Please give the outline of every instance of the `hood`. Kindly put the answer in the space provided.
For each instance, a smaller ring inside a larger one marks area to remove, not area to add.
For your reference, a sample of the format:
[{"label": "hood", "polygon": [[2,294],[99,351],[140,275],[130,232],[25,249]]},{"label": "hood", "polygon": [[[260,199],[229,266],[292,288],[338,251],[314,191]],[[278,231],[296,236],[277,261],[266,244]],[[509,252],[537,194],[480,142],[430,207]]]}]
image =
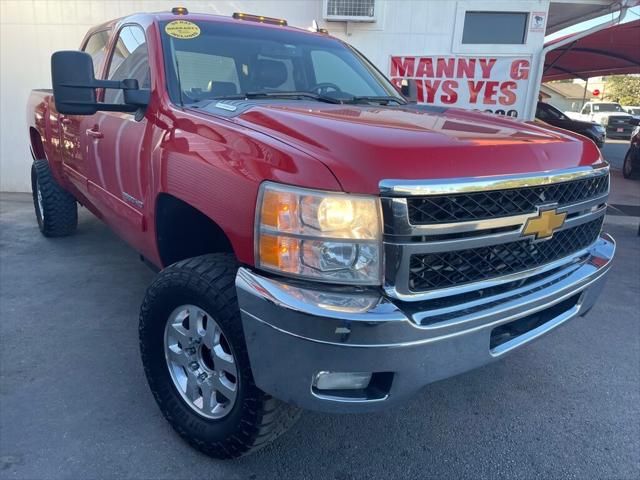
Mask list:
[{"label": "hood", "polygon": [[278,104],[254,103],[251,107],[242,109],[235,117],[236,122],[278,139],[317,158],[331,170],[347,193],[379,193],[379,182],[384,179],[433,179],[526,173],[568,168],[596,163],[600,160],[599,150],[591,143],[566,131],[550,130],[508,118],[460,110],[418,106],[388,107],[320,104],[316,102],[289,101]]}]

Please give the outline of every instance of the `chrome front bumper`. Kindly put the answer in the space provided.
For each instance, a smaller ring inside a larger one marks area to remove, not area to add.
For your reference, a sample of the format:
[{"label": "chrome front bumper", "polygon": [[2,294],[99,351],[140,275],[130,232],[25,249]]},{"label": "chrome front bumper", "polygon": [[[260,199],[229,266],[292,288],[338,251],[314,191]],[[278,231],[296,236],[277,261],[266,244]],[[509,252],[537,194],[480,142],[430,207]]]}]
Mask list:
[{"label": "chrome front bumper", "polygon": [[[562,274],[550,275],[530,285],[528,290],[520,288],[471,302],[473,308],[458,309],[456,316],[431,317],[428,323],[420,322],[423,317],[416,307],[369,290],[356,291],[352,288],[315,290],[262,276],[246,268],[239,269],[236,282],[245,335],[255,383],[264,391],[286,402],[308,409],[333,412],[354,412],[375,410],[404,399],[428,384],[481,366],[540,336],[574,317],[586,314],[594,304],[601,290],[615,250],[615,241],[603,234],[588,252]],[[312,387],[313,378],[321,371],[338,372],[373,372],[372,388],[356,392],[320,391]],[[502,335],[515,323],[534,326],[517,331],[505,341],[496,342],[497,331]]]}]

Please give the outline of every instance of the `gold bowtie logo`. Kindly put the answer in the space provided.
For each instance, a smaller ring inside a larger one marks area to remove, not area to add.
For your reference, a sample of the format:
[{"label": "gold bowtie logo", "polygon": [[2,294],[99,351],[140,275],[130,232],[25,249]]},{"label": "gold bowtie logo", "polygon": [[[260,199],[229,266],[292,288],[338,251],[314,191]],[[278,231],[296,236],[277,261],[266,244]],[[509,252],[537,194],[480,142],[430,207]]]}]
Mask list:
[{"label": "gold bowtie logo", "polygon": [[536,240],[543,239],[547,239],[552,237],[554,232],[564,224],[567,214],[567,212],[559,213],[554,209],[540,211],[537,216],[529,218],[526,223],[522,235],[527,236],[534,235]]}]

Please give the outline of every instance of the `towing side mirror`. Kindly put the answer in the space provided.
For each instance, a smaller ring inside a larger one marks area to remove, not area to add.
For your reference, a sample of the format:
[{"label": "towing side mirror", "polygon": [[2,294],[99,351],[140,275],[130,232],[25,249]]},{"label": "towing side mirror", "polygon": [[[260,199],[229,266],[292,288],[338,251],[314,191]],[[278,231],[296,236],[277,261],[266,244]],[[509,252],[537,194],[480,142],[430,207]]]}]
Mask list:
[{"label": "towing side mirror", "polygon": [[402,79],[401,83],[400,92],[409,102],[417,102],[417,87],[415,79]]},{"label": "towing side mirror", "polygon": [[[111,111],[134,112],[149,104],[150,97],[150,89],[139,89],[137,79],[126,79],[121,81],[105,80],[96,80],[94,75],[92,57],[85,52],[77,51],[60,51],[54,53],[51,58],[51,65],[53,94],[56,108],[60,114],[83,115],[91,115],[99,111]],[[124,104],[107,104],[97,102],[96,88],[111,88],[124,90]]]}]

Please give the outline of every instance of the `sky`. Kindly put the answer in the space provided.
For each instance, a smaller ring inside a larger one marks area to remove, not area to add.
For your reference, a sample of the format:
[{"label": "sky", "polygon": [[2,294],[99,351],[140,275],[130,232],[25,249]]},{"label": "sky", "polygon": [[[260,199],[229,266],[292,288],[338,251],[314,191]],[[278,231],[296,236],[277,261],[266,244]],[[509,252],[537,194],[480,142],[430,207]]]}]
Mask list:
[{"label": "sky", "polygon": [[[551,40],[570,34],[586,30],[610,19],[611,15],[607,15],[599,17],[583,22],[582,22],[552,34],[545,37],[545,43]],[[640,18],[640,5],[629,9],[622,23],[625,23]],[[617,13],[613,15],[617,15]]]}]

